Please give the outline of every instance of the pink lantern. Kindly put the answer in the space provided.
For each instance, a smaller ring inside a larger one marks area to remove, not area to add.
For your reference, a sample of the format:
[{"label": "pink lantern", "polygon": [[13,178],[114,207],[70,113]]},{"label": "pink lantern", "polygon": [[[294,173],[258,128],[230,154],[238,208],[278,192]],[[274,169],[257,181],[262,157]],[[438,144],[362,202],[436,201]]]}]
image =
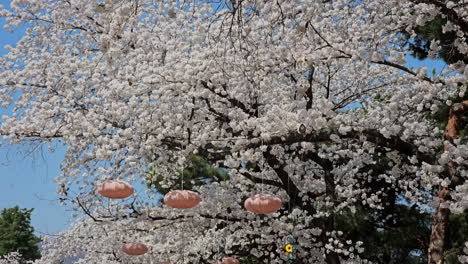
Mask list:
[{"label": "pink lantern", "polygon": [[128,255],[142,255],[148,252],[149,248],[145,245],[141,243],[125,243],[122,247],[122,251]]},{"label": "pink lantern", "polygon": [[236,258],[230,257],[226,257],[222,258],[222,260],[218,260],[214,263],[217,264],[239,264],[240,262]]},{"label": "pink lantern", "polygon": [[134,188],[128,183],[124,181],[118,180],[108,180],[98,186],[97,192],[103,196],[108,198],[115,199],[123,199],[128,197],[133,194],[134,190]]},{"label": "pink lantern", "polygon": [[251,212],[258,214],[269,214],[275,212],[281,208],[282,207],[282,203],[281,199],[276,196],[269,194],[257,194],[247,199],[244,204],[245,209]]},{"label": "pink lantern", "polygon": [[196,193],[192,191],[186,190],[173,190],[175,191],[171,191],[165,195],[164,200],[165,204],[169,206],[170,207],[180,209],[187,209],[192,208],[196,206],[200,203],[201,199],[199,195]]}]

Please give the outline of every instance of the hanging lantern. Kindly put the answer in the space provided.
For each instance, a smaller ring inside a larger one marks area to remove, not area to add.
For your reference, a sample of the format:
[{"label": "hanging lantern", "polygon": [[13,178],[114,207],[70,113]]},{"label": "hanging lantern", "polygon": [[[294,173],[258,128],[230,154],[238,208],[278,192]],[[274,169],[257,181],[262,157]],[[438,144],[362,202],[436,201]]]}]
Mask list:
[{"label": "hanging lantern", "polygon": [[220,260],[218,260],[214,263],[217,264],[239,264],[240,262],[236,258],[230,257],[225,257]]},{"label": "hanging lantern", "polygon": [[245,209],[251,212],[258,214],[269,214],[275,212],[281,208],[282,207],[282,203],[281,199],[276,196],[269,194],[257,194],[247,199],[244,204]]},{"label": "hanging lantern", "polygon": [[103,196],[108,198],[115,199],[123,199],[128,197],[132,195],[134,191],[134,188],[128,183],[124,181],[118,180],[108,180],[98,186],[97,192]]},{"label": "hanging lantern", "polygon": [[125,243],[122,247],[122,251],[128,255],[142,255],[148,252],[149,248],[145,245],[141,243]]},{"label": "hanging lantern", "polygon": [[196,206],[200,203],[201,199],[199,195],[196,193],[192,191],[186,190],[173,190],[175,191],[171,191],[165,195],[164,200],[165,204],[169,206],[170,207],[180,209],[187,209],[192,208]]}]

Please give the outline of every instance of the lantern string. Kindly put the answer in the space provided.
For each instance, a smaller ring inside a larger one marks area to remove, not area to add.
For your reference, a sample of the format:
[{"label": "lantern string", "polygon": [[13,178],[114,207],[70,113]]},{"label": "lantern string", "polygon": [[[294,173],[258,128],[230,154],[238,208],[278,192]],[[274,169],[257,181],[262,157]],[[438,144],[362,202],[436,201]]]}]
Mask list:
[{"label": "lantern string", "polygon": [[[227,237],[229,232],[228,231],[226,227],[226,233],[226,234],[224,242],[224,248],[226,254],[227,248]],[[226,226],[228,225],[228,216],[226,213]]]},{"label": "lantern string", "polygon": [[216,260],[219,260],[220,250],[220,244],[218,240],[220,239],[218,239],[218,235],[215,229],[215,241],[218,241],[217,247],[217,251]]},{"label": "lantern string", "polygon": [[[182,161],[181,168],[182,166],[181,175],[181,190],[185,189],[184,188],[184,162],[182,157]],[[183,157],[184,153],[182,150],[182,155]]]},{"label": "lantern string", "polygon": [[[291,214],[291,197],[289,197],[288,202],[288,213]],[[288,194],[290,194],[290,178],[289,176],[287,182],[288,190]]]},{"label": "lantern string", "polygon": [[264,178],[264,172],[265,164],[264,160],[263,145],[264,143],[263,138],[262,136],[261,143],[261,149],[260,147],[261,155],[261,163],[263,167],[262,171],[261,172],[261,193],[263,193],[263,189],[264,181],[263,176]]},{"label": "lantern string", "polygon": [[[260,147],[261,155],[261,164],[263,167],[261,170],[261,192],[263,195],[264,183],[264,175],[266,166],[265,165],[264,155],[263,151],[264,143],[263,137],[262,135],[261,142],[261,149]],[[263,244],[264,242],[263,236],[263,232],[261,230],[260,237],[260,243]],[[260,222],[262,222],[262,219],[259,217]]]},{"label": "lantern string", "polygon": [[184,188],[184,176],[185,162],[184,157],[185,153],[184,153],[185,151],[183,150],[186,150],[187,146],[182,146],[182,153],[181,158],[182,156],[182,160],[181,169],[182,167],[181,174],[181,190],[185,189]]}]

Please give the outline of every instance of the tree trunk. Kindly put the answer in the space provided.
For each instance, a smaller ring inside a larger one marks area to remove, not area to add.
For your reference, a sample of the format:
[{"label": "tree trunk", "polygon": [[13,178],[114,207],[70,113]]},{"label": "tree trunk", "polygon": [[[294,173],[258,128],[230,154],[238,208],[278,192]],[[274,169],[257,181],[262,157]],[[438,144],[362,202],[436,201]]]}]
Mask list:
[{"label": "tree trunk", "polygon": [[[428,251],[428,264],[443,264],[444,262],[445,244],[449,230],[449,221],[450,211],[446,205],[451,199],[449,187],[442,187],[438,193],[439,203],[433,218],[432,228]],[[447,124],[444,136],[446,140],[452,143],[458,138],[458,129],[459,115],[467,111],[468,109],[468,101],[463,101],[465,102],[455,104],[451,107]],[[450,187],[454,187],[459,183],[455,183],[458,179],[456,173],[457,164],[453,161],[448,161],[447,178],[452,181]],[[449,151],[448,146],[444,146],[444,151]]]},{"label": "tree trunk", "polygon": [[[327,237],[325,236],[325,232],[334,230],[335,221],[334,220],[334,216],[332,213],[332,215],[328,217],[323,219],[322,228],[322,240],[324,244],[327,243]],[[326,264],[340,264],[340,259],[339,255],[335,252],[331,251],[332,252],[326,253],[325,260]]]},{"label": "tree trunk", "polygon": [[444,208],[444,203],[450,199],[450,192],[447,188],[443,188],[439,192],[439,203],[436,212],[433,217],[432,230],[429,244],[428,255],[428,264],[440,264],[444,263],[445,242],[447,238],[448,231],[449,225],[448,227],[450,211],[448,208]]},{"label": "tree trunk", "polygon": [[[334,176],[331,172],[331,167],[327,168],[324,168],[324,177],[327,195],[330,197],[332,202],[335,203],[336,201],[336,192],[334,180]],[[325,219],[324,220],[324,225],[323,232],[336,230],[335,229],[335,214],[332,212],[330,216]],[[326,259],[325,259],[327,264],[340,264],[340,260],[339,255],[335,252],[331,252],[326,254]],[[324,240],[323,243],[326,243],[326,236],[324,236]]]},{"label": "tree trunk", "polygon": [[326,255],[326,263],[329,264],[340,264],[340,260],[338,254],[334,253],[336,252],[332,252]]}]

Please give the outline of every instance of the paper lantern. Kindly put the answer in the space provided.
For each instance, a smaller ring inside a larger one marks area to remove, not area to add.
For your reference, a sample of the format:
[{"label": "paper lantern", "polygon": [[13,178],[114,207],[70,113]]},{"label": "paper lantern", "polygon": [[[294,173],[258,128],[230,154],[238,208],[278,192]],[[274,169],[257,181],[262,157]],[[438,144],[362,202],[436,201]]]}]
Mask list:
[{"label": "paper lantern", "polygon": [[192,208],[196,206],[200,203],[201,199],[199,195],[196,193],[192,191],[186,190],[173,190],[175,191],[171,191],[165,195],[164,200],[165,204],[169,206],[170,207],[180,209],[187,209]]},{"label": "paper lantern", "polygon": [[245,209],[251,212],[258,214],[269,214],[275,212],[281,208],[282,207],[282,203],[281,199],[276,196],[269,194],[257,194],[247,199],[244,204]]},{"label": "paper lantern", "polygon": [[149,248],[145,245],[141,243],[125,243],[122,247],[122,251],[128,255],[142,255],[148,252]]},{"label": "paper lantern", "polygon": [[123,199],[128,197],[132,195],[134,191],[134,188],[128,183],[124,181],[118,180],[108,180],[98,186],[97,192],[103,196],[108,198],[115,199]]},{"label": "paper lantern", "polygon": [[220,260],[218,260],[214,263],[217,264],[239,264],[240,262],[236,258],[230,257],[225,257]]}]

